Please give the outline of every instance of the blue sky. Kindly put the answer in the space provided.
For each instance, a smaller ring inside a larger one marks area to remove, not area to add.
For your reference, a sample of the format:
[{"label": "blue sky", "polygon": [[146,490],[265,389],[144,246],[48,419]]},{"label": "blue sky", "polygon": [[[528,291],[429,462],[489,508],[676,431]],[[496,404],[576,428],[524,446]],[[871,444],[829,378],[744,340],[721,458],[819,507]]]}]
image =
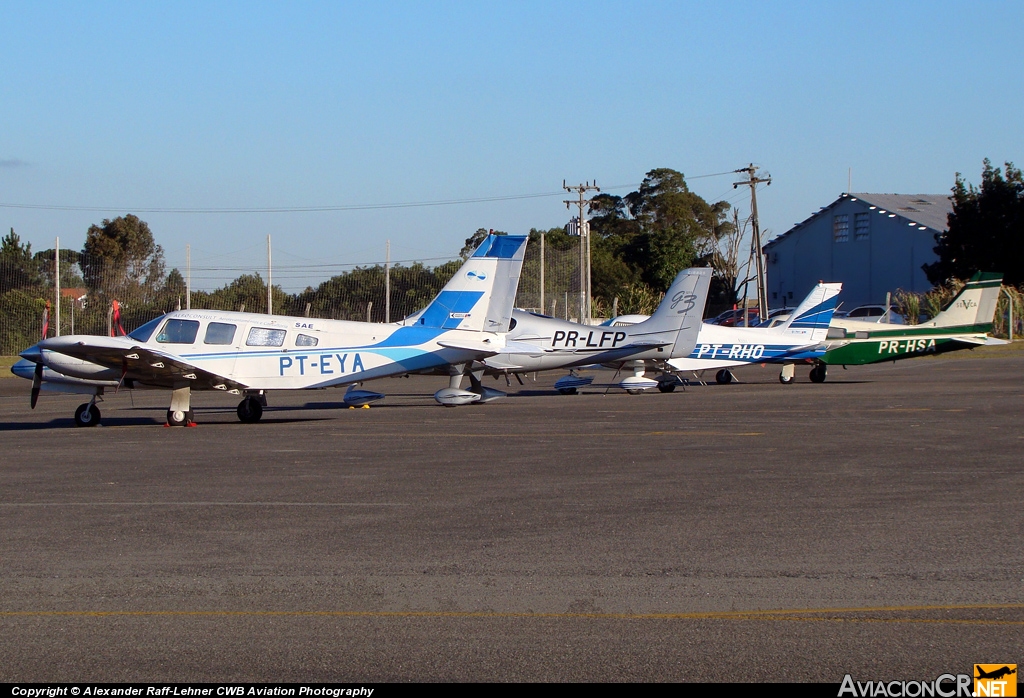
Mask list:
[{"label": "blue sky", "polygon": [[[1024,48],[1024,2],[784,3],[195,3],[0,3],[0,203],[112,209],[48,210],[0,207],[0,230],[13,229],[42,250],[59,234],[62,246],[80,248],[89,224],[140,209],[342,206],[468,199],[557,192],[563,181],[636,186],[653,167],[673,167],[690,177],[732,170],[754,161],[773,177],[773,184],[758,195],[762,226],[778,235],[845,190],[850,167],[854,192],[947,193],[958,170],[977,183],[983,157],[1022,164],[1024,88],[1018,64]],[[565,224],[568,214],[560,196],[444,206],[298,213],[138,213],[150,224],[171,265],[183,266],[185,244],[191,244],[193,264],[261,268],[267,234],[273,235],[275,260],[283,264],[372,262],[383,259],[384,240],[391,239],[393,259],[447,259],[479,226],[517,233]],[[710,200],[729,199],[748,213],[748,198],[726,176],[691,179],[691,188]]]}]

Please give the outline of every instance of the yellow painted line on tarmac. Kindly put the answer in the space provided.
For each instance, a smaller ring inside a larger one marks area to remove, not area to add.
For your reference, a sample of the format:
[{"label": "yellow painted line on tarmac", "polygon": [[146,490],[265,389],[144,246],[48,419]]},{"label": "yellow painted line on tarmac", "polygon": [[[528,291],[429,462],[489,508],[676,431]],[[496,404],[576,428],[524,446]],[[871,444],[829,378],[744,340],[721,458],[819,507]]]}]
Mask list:
[{"label": "yellow painted line on tarmac", "polygon": [[1024,604],[985,604],[981,605],[949,605],[852,608],[831,608],[680,613],[598,613],[430,611],[123,611],[16,611],[0,612],[0,618],[35,617],[199,617],[224,618],[301,617],[341,618],[445,618],[468,619],[536,619],[651,620],[785,621],[792,622],[907,623],[1003,626],[1024,626],[1024,620],[1011,620],[968,618],[862,617],[851,614],[870,613],[903,613],[935,611],[1023,610]]}]

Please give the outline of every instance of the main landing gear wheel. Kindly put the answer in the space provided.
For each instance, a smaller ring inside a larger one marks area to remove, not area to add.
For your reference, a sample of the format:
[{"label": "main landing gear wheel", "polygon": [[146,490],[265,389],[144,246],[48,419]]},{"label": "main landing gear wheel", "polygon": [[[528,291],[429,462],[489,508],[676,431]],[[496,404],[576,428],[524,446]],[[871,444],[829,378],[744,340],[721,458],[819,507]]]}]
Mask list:
[{"label": "main landing gear wheel", "polygon": [[827,367],[823,364],[819,364],[812,368],[809,374],[810,380],[815,383],[821,383],[825,382],[827,375]]},{"label": "main landing gear wheel", "polygon": [[639,395],[643,393],[643,389],[627,389],[626,392],[631,395]]},{"label": "main landing gear wheel", "polygon": [[167,413],[166,425],[173,427],[182,427],[190,424],[194,424],[194,414],[192,410],[183,411],[179,410],[168,410]]},{"label": "main landing gear wheel", "polygon": [[726,369],[720,369],[716,374],[716,382],[719,384],[727,384],[732,383],[733,377],[730,371]]},{"label": "main landing gear wheel", "polygon": [[263,412],[263,407],[259,400],[253,397],[246,397],[238,404],[237,413],[239,420],[243,423],[256,423],[261,419]]},{"label": "main landing gear wheel", "polygon": [[77,408],[74,417],[76,425],[80,427],[89,427],[98,425],[100,421],[101,415],[99,410],[94,404],[84,403]]},{"label": "main landing gear wheel", "polygon": [[663,382],[658,384],[658,390],[663,393],[670,393],[674,391],[677,385],[673,382]]},{"label": "main landing gear wheel", "polygon": [[576,395],[578,392],[577,388],[563,388],[558,390],[559,393],[563,395]]}]

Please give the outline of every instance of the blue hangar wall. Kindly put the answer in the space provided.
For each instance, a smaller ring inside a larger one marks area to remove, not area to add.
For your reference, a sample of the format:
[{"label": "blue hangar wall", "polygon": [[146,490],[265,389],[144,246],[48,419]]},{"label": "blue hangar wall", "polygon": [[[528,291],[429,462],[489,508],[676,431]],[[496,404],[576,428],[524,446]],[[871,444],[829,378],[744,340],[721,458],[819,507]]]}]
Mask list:
[{"label": "blue hangar wall", "polygon": [[765,245],[769,307],[795,306],[819,281],[844,283],[840,299],[845,310],[859,305],[884,303],[886,294],[900,289],[922,293],[932,288],[921,266],[938,260],[934,252],[936,234],[946,230],[948,213],[952,211],[952,203],[946,195],[844,194],[834,202]]}]

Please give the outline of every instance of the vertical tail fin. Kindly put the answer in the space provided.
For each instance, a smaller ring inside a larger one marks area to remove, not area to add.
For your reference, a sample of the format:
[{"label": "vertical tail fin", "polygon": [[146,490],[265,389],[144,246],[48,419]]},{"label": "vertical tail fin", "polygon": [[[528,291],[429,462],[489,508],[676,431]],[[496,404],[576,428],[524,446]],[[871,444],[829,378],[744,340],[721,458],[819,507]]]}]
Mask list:
[{"label": "vertical tail fin", "polygon": [[442,329],[458,329],[475,331],[508,332],[528,236],[505,236],[489,235],[445,286],[438,295],[415,320],[416,325]]},{"label": "vertical tail fin", "polygon": [[1002,273],[989,273],[977,272],[943,310],[935,316],[929,324],[939,327],[968,326],[978,326],[977,331],[990,332],[1003,279]]},{"label": "vertical tail fin", "polygon": [[823,341],[826,337],[828,328],[835,310],[838,296],[842,288],[842,283],[825,283],[819,282],[799,305],[786,322],[779,326],[779,330],[787,334],[805,336],[811,341]]},{"label": "vertical tail fin", "polygon": [[[712,274],[712,268],[690,268],[680,272],[675,278],[661,303],[649,319],[630,328],[632,334],[645,334],[676,332],[675,343],[671,355],[676,356],[676,350],[689,354],[697,340],[709,291]],[[684,348],[689,343],[689,349]]]}]

